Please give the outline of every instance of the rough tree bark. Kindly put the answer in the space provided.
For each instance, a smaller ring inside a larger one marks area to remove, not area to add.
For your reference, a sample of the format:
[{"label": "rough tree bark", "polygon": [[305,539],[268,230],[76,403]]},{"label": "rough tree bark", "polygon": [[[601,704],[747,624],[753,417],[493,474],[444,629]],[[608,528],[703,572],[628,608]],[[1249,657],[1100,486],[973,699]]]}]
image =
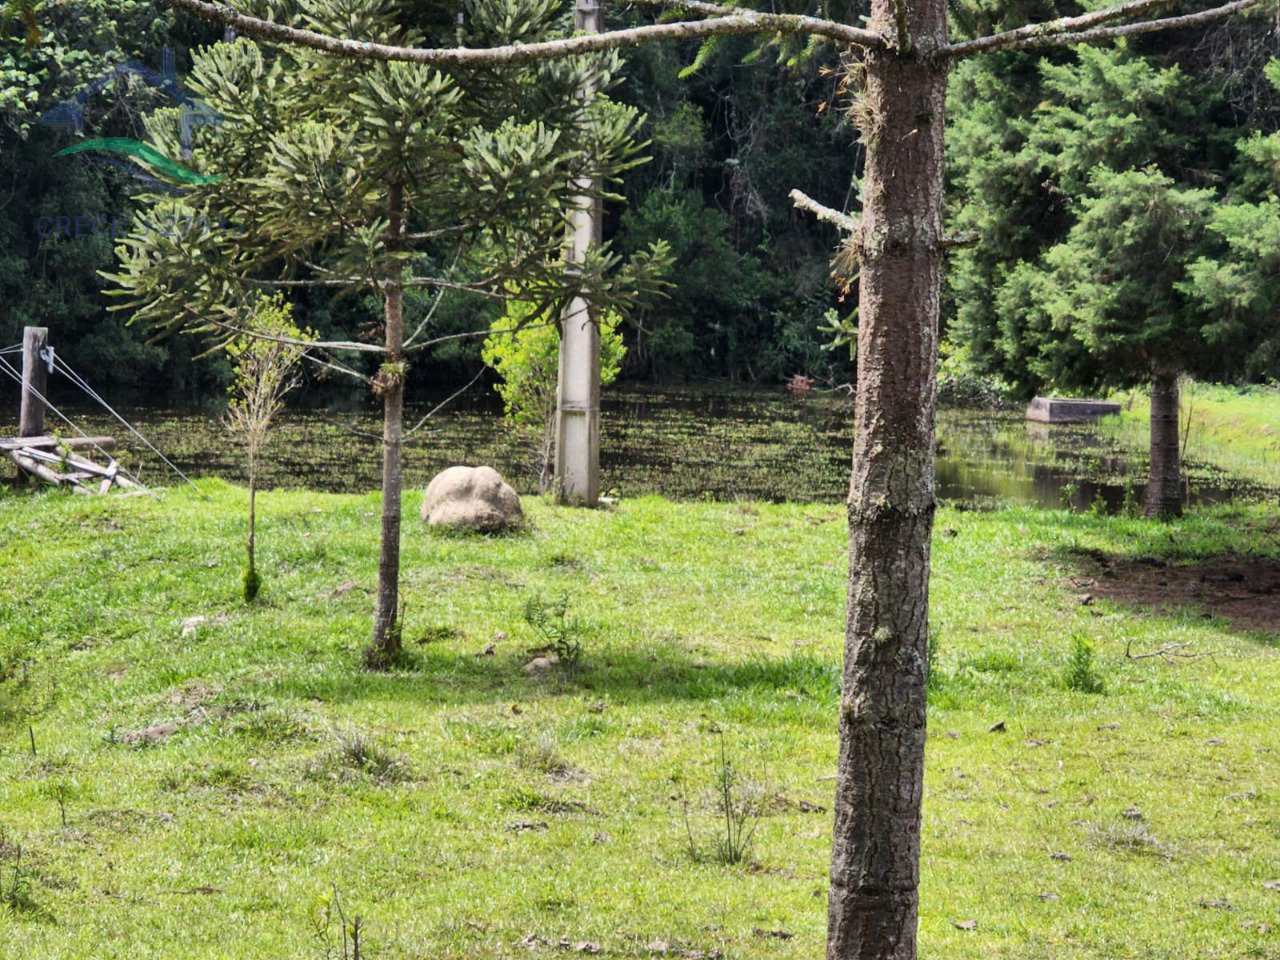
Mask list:
[{"label": "rough tree bark", "polygon": [[[398,583],[400,554],[403,410],[405,382],[403,287],[398,273],[387,278],[384,295],[385,358],[374,384],[381,390],[384,407],[381,537],[376,608],[372,641],[366,652],[366,662],[370,667],[385,668],[400,654],[399,605]],[[404,186],[393,182],[388,191],[388,248],[398,247],[403,229],[404,207]]]},{"label": "rough tree bark", "polygon": [[917,0],[910,4],[873,0],[870,27],[897,37],[896,51],[868,50],[860,121],[868,143],[861,222],[857,234],[860,290],[855,444],[849,497],[850,565],[827,951],[828,960],[914,960],[916,953],[920,832],[925,730],[925,683],[930,540],[935,507],[933,446],[936,360],[943,247],[943,136],[946,64],[930,54],[946,44],[946,0]]},{"label": "rough tree bark", "polygon": [[[554,480],[558,502],[565,505],[592,507],[598,506],[600,489],[599,445],[600,439],[600,342],[599,329],[585,300],[574,297],[562,314],[555,429]],[[587,180],[580,183],[581,195],[577,197],[569,219],[567,261],[571,266],[583,263],[591,248],[600,244],[602,233],[602,204],[595,194],[600,184]],[[575,27],[579,32],[600,33],[603,17],[598,0],[579,0],[575,5]],[[582,100],[588,102],[595,92],[589,82],[581,92]]]},{"label": "rough tree bark", "polygon": [[1178,371],[1160,370],[1153,376],[1152,385],[1150,421],[1150,468],[1145,500],[1145,515],[1150,518],[1166,520],[1180,516],[1182,511],[1182,487],[1179,420],[1180,396]]}]

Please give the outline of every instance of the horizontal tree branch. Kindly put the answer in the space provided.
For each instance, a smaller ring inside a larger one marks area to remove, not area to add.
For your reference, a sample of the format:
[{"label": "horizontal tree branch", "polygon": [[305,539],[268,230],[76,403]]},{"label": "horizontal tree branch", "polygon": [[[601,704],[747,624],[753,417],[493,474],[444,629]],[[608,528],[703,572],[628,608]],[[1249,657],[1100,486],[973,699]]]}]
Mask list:
[{"label": "horizontal tree branch", "polygon": [[1082,30],[1127,17],[1141,15],[1157,7],[1170,4],[1174,0],[1130,0],[1128,2],[1082,15],[1027,25],[1016,29],[967,41],[951,44],[942,52],[949,57],[965,57],[995,49],[1010,48],[1017,49],[1023,41],[1066,32]]},{"label": "horizontal tree branch", "polygon": [[243,335],[250,338],[309,348],[339,351],[379,353],[387,353],[386,347],[380,345],[351,341],[314,341],[266,333],[212,318],[200,317],[201,321],[214,326],[230,334],[237,336]]},{"label": "horizontal tree branch", "polygon": [[549,41],[487,48],[423,48],[398,46],[330,36],[243,14],[224,3],[201,0],[167,0],[174,7],[258,40],[300,46],[351,59],[402,61],[444,67],[508,65],[544,61],[663,40],[697,39],[717,35],[738,35],[765,32],[792,32],[825,36],[846,44],[874,47],[885,47],[884,38],[878,33],[820,19],[795,15],[764,14],[746,10],[704,20],[661,23]]},{"label": "horizontal tree branch", "polygon": [[1197,27],[1263,6],[1264,0],[1235,0],[1227,4],[1190,14],[1101,28],[1049,38],[1043,43],[1031,46],[1050,45],[1066,45],[1112,39],[1161,31]]},{"label": "horizontal tree branch", "polygon": [[1113,21],[1146,14],[1158,7],[1168,5],[1172,0],[1130,0],[1119,5],[1079,16],[1030,25],[1002,33],[949,45],[941,51],[944,57],[956,59],[997,50],[1012,50],[1077,44],[1165,30],[1196,26],[1234,15],[1262,5],[1263,0],[1234,0],[1220,6],[1189,14],[1113,26],[1101,26]]},{"label": "horizontal tree branch", "polygon": [[882,35],[874,32],[819,18],[803,15],[767,13],[747,8],[698,0],[629,0],[631,5],[650,6],[682,10],[710,17],[729,18],[747,15],[757,18],[763,28],[785,33],[809,33],[864,47],[888,47],[888,40]]},{"label": "horizontal tree branch", "polygon": [[798,189],[794,189],[788,194],[795,207],[810,213],[815,216],[818,220],[830,223],[847,232],[852,233],[858,229],[859,223],[858,219],[817,202]]}]

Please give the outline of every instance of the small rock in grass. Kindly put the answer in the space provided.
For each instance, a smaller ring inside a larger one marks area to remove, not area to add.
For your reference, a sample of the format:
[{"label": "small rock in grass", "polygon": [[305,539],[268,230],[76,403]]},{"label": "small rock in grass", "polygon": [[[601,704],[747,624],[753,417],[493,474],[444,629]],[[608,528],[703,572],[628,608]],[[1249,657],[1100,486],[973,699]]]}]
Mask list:
[{"label": "small rock in grass", "polygon": [[535,657],[526,664],[523,669],[526,675],[535,676],[544,674],[556,666],[559,662],[559,658],[553,654]]},{"label": "small rock in grass", "polygon": [[516,820],[508,823],[507,828],[509,832],[544,831],[548,829],[548,824],[542,821]]},{"label": "small rock in grass", "polygon": [[1072,858],[1070,855],[1064,852],[1054,852],[1050,854],[1050,859],[1060,862],[1071,862]]},{"label": "small rock in grass", "polygon": [[978,925],[976,920],[972,919],[960,921],[952,921],[952,924],[956,929],[964,931],[972,931],[976,929]]},{"label": "small rock in grass", "polygon": [[1123,811],[1122,816],[1127,819],[1137,821],[1142,821],[1144,816],[1141,810],[1135,807],[1130,807]]},{"label": "small rock in grass", "polygon": [[167,722],[153,725],[140,730],[128,732],[121,737],[122,742],[133,745],[152,745],[162,742],[177,732],[180,726],[177,722]]},{"label": "small rock in grass", "polygon": [[198,631],[200,627],[209,622],[208,616],[198,615],[189,617],[182,621],[181,626],[181,634],[183,638],[195,635]]},{"label": "small rock in grass", "polygon": [[989,727],[988,732],[991,733],[1002,733],[1006,732],[1006,725],[1005,721],[1001,720]]},{"label": "small rock in grass", "polygon": [[792,932],[781,929],[767,930],[760,928],[754,928],[753,935],[760,939],[774,939],[786,941],[791,939],[795,936]]}]

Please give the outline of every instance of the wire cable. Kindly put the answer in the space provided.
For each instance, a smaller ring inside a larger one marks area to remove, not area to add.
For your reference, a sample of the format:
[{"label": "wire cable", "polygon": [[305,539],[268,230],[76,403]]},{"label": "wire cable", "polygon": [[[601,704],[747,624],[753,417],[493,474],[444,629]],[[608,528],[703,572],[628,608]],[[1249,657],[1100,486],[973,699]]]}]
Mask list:
[{"label": "wire cable", "polygon": [[56,368],[100,405],[153,452],[180,477],[199,492],[195,483],[162,452],[109,404],[78,374],[58,355],[54,353],[54,363]]},{"label": "wire cable", "polygon": [[[48,410],[53,413],[62,420],[84,439],[91,439],[89,435],[62,412],[35,388],[24,384],[21,373],[17,370],[6,360],[0,355],[0,367],[7,375],[39,400],[44,403]],[[147,489],[140,479],[120,466],[119,471],[145,491]],[[96,442],[91,445],[112,462],[116,462],[112,454]]]}]

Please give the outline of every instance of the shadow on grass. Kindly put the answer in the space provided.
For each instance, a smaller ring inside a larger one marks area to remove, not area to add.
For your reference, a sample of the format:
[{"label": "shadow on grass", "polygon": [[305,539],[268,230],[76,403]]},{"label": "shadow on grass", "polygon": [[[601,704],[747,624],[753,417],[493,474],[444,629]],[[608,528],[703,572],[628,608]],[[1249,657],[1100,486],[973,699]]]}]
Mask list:
[{"label": "shadow on grass", "polygon": [[589,653],[581,666],[572,672],[554,668],[537,677],[524,673],[525,657],[485,657],[440,650],[410,652],[405,669],[380,674],[357,669],[354,655],[349,666],[317,675],[276,677],[269,686],[273,695],[340,703],[382,697],[424,704],[461,705],[518,700],[525,702],[565,696],[613,697],[631,704],[681,700],[702,701],[757,692],[770,698],[790,692],[793,703],[824,707],[834,706],[839,699],[840,661],[796,652],[781,658],[756,658],[736,663],[710,663],[690,659],[669,645],[646,652],[627,649]]}]

